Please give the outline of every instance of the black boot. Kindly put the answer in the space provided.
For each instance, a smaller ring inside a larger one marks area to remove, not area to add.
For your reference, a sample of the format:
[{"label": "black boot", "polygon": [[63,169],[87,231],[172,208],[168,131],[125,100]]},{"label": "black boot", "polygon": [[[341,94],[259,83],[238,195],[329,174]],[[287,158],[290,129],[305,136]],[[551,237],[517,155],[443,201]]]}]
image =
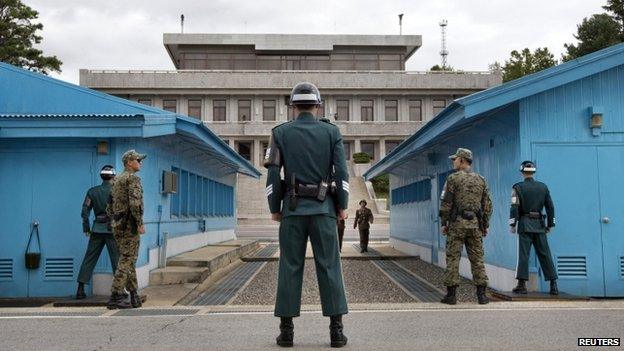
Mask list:
[{"label": "black boot", "polygon": [[457,303],[456,298],[456,292],[457,286],[447,286],[447,293],[440,302],[445,304],[454,305]]},{"label": "black boot", "polygon": [[122,300],[123,302],[123,296],[117,293],[113,292],[110,297],[108,302],[107,303],[107,308],[113,310],[111,309],[115,309],[119,308],[117,306]]},{"label": "black boot", "polygon": [[527,280],[522,279],[518,279],[518,283],[516,287],[512,290],[513,293],[518,294],[527,294],[526,281]]},{"label": "black boot", "polygon": [[484,285],[481,285],[477,286],[477,295],[478,303],[481,304],[488,304],[490,301],[486,294],[486,286]]},{"label": "black boot", "polygon": [[331,347],[336,348],[341,348],[347,344],[347,337],[343,334],[343,330],[342,315],[336,315],[334,316],[330,316],[330,335]]},{"label": "black boot", "polygon": [[278,345],[282,347],[293,347],[294,331],[293,317],[281,317],[280,322],[280,334],[276,340]]},{"label": "black boot", "polygon": [[559,292],[556,280],[554,279],[550,281],[550,295],[559,295]]},{"label": "black boot", "polygon": [[136,292],[138,291],[132,291],[131,289],[130,294],[130,301],[131,305],[133,308],[137,308],[142,307],[142,303],[140,295]]},{"label": "black boot", "polygon": [[77,300],[84,299],[87,297],[85,292],[84,289],[84,283],[79,282],[76,294],[76,297],[75,297]]}]

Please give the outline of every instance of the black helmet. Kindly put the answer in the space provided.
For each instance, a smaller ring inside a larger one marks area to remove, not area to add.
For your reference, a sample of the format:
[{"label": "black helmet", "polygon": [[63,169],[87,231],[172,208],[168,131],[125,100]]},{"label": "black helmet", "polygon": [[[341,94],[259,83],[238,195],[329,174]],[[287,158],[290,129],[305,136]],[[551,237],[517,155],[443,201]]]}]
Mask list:
[{"label": "black helmet", "polygon": [[115,177],[116,173],[115,169],[110,165],[107,165],[103,166],[100,172],[100,177],[104,180],[109,180]]},{"label": "black helmet", "polygon": [[523,162],[522,162],[520,167],[520,171],[523,172],[533,173],[536,172],[536,166],[534,162],[528,160]]},{"label": "black helmet", "polygon": [[318,89],[314,84],[307,82],[303,82],[297,84],[292,90],[290,97],[290,105],[317,105],[321,104],[321,97],[320,93]]}]

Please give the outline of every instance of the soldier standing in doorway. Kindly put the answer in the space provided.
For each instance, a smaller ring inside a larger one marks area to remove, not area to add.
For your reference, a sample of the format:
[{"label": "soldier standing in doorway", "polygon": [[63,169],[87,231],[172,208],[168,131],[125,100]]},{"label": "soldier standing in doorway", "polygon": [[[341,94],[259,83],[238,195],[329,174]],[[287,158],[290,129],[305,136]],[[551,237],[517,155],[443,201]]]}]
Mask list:
[{"label": "soldier standing in doorway", "polygon": [[[555,225],[554,205],[547,186],[543,182],[536,181],[533,177],[536,171],[536,165],[531,161],[525,161],[520,165],[520,170],[524,178],[524,182],[516,183],[512,188],[512,194],[509,224],[511,233],[518,233],[518,257],[517,276],[518,284],[512,291],[519,294],[527,294],[526,282],[528,278],[528,263],[531,246],[533,245],[538,258],[546,280],[550,282],[550,294],[558,296],[557,275],[546,235]],[[545,207],[547,220],[545,223],[542,211]]]},{"label": "soldier standing in doorway", "polygon": [[[264,164],[268,169],[266,192],[273,220],[280,222],[279,233],[280,257],[275,316],[280,317],[280,334],[277,338],[277,345],[284,347],[292,347],[294,334],[293,318],[300,315],[301,296],[303,273],[308,236],[313,250],[323,314],[330,317],[330,338],[332,347],[342,347],[348,342],[343,332],[342,316],[348,312],[338,245],[336,218],[345,218],[349,192],[348,175],[341,133],[338,128],[326,119],[318,119],[315,115],[322,100],[318,89],[312,83],[299,83],[292,89],[289,103],[294,106],[297,117],[292,121],[279,125],[272,130],[271,140],[265,156]],[[336,183],[334,196],[330,196],[332,180]],[[280,172],[284,168],[285,182],[281,180]]]},{"label": "soldier standing in doorway", "polygon": [[[115,272],[119,255],[117,246],[111,230],[111,221],[106,212],[106,207],[111,191],[112,183],[116,173],[112,165],[105,165],[100,172],[100,176],[102,180],[102,184],[89,189],[86,195],[83,203],[81,215],[83,223],[83,231],[89,238],[88,246],[78,276],[78,286],[76,295],[76,299],[82,299],[86,298],[86,294],[84,290],[84,285],[90,281],[97,261],[105,245],[108,251],[113,272]],[[93,210],[95,217],[92,228],[90,225],[89,216],[91,210]]]},{"label": "soldier standing in doorway", "polygon": [[442,233],[447,236],[446,245],[446,261],[445,284],[447,288],[447,294],[440,302],[452,305],[456,303],[456,290],[460,281],[459,268],[462,248],[465,244],[472,271],[473,280],[476,285],[478,304],[489,304],[489,299],[486,294],[488,279],[485,269],[483,244],[482,239],[488,234],[489,222],[492,211],[492,204],[487,184],[482,176],[472,171],[471,167],[473,159],[472,151],[460,147],[453,156],[448,157],[452,160],[455,172],[448,177],[441,195],[440,214],[442,226]]},{"label": "soldier standing in doorway", "polygon": [[[141,170],[142,160],[147,156],[130,149],[122,155],[122,160],[124,167],[124,171],[116,180],[113,186],[107,212],[112,219],[112,229],[120,251],[120,258],[115,273],[111,290],[111,296],[107,305],[108,309],[120,309],[141,307],[142,303],[137,291],[138,285],[136,274],[136,263],[140,242],[140,235],[145,233],[143,222],[143,191],[140,178],[135,174]],[[123,294],[126,288],[130,293],[130,301],[125,300]]]},{"label": "soldier standing in doorway", "polygon": [[356,210],[356,215],[354,221],[354,229],[359,228],[360,245],[361,253],[368,252],[368,245],[370,233],[370,224],[372,224],[374,220],[373,214],[371,210],[366,207],[368,203],[364,199],[359,202],[360,209]]}]

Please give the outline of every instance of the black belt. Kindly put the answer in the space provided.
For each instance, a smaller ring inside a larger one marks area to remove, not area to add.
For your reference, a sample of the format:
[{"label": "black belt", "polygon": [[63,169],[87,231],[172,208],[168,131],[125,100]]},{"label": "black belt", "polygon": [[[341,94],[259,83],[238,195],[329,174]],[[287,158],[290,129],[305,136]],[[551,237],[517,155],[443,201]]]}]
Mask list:
[{"label": "black belt", "polygon": [[542,213],[540,212],[531,212],[521,215],[524,217],[528,217],[532,219],[541,219],[542,217]]},{"label": "black belt", "polygon": [[[318,196],[319,192],[319,185],[315,184],[309,184],[297,183],[295,189],[295,195],[299,197],[308,198],[315,198]],[[293,191],[294,190],[290,187],[289,186],[288,191],[289,193]]]}]

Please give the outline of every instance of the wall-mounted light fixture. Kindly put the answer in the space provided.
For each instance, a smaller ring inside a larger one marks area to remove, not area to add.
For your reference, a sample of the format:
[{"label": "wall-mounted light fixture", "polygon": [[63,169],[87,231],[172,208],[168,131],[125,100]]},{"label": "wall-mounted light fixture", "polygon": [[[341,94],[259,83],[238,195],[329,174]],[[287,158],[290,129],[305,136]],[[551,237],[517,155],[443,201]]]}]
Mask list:
[{"label": "wall-mounted light fixture", "polygon": [[604,122],[603,111],[602,107],[598,106],[589,106],[590,124],[590,128],[592,132],[592,135],[596,137],[600,135],[602,126]]},{"label": "wall-mounted light fixture", "polygon": [[99,141],[97,144],[97,154],[100,155],[108,155],[109,153],[109,145],[107,141]]}]

